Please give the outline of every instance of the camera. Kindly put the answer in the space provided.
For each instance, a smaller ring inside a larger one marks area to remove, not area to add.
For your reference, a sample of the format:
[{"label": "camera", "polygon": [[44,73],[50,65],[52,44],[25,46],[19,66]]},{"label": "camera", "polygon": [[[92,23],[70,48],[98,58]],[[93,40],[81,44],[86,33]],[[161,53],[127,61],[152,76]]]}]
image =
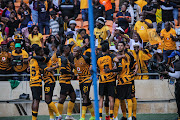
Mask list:
[{"label": "camera", "polygon": [[15,66],[22,65],[23,63],[20,58],[22,57],[20,56],[13,56],[12,65]]}]

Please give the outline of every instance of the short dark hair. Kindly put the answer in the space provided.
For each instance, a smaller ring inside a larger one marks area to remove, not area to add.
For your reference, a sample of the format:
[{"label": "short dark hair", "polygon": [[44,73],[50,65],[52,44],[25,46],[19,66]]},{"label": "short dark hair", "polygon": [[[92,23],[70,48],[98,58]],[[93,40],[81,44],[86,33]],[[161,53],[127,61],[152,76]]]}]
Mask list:
[{"label": "short dark hair", "polygon": [[125,46],[125,42],[123,41],[119,41],[118,44],[121,43]]},{"label": "short dark hair", "polygon": [[44,52],[45,55],[49,55],[49,51],[50,52],[48,48],[43,48]]},{"label": "short dark hair", "polygon": [[79,35],[82,31],[85,31],[86,34],[86,29],[79,29],[79,33],[78,31]]},{"label": "short dark hair", "polygon": [[107,40],[105,40],[101,42],[102,50],[102,52],[107,52],[105,51],[109,50],[109,44]]},{"label": "short dark hair", "polygon": [[35,54],[38,55],[39,55],[42,49],[42,47],[37,47],[35,50]]}]

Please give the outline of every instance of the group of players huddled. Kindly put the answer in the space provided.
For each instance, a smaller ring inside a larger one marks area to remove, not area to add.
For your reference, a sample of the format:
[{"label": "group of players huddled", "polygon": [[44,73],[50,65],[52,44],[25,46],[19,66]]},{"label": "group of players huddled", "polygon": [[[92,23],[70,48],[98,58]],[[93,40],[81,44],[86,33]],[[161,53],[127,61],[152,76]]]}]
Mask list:
[{"label": "group of players huddled", "polygon": [[[35,52],[29,64],[30,68],[30,85],[32,93],[33,98],[32,107],[32,120],[37,120],[38,110],[40,101],[42,97],[42,80],[44,81],[45,101],[47,103],[50,117],[50,120],[54,120],[54,112],[56,116],[55,120],[62,120],[63,105],[65,101],[67,96],[69,95],[70,99],[67,110],[67,115],[64,119],[71,120],[75,120],[72,116],[72,112],[75,104],[76,96],[74,89],[71,83],[71,80],[74,80],[77,73],[79,85],[83,100],[82,109],[82,116],[80,120],[86,120],[85,116],[87,109],[91,112],[91,116],[89,120],[95,120],[94,108],[89,97],[90,89],[92,84],[91,71],[91,58],[90,41],[88,35],[83,38],[86,44],[86,50],[84,51],[78,46],[74,47],[71,45],[66,45],[60,46],[60,50],[56,54],[56,59],[57,63],[52,63],[52,59],[47,56],[48,54],[41,47],[37,47],[34,52]],[[136,120],[136,112],[137,102],[135,96],[134,76],[137,74],[138,66],[133,56],[125,47],[125,43],[121,41],[117,45],[118,52],[113,52],[109,50],[110,46],[108,40],[103,40],[100,44],[101,47],[96,50],[97,65],[97,69],[99,73],[99,116],[100,114],[99,120],[102,120],[103,102],[105,96],[105,104],[106,120],[118,120],[118,115],[119,103],[122,110],[123,116],[120,120]],[[53,71],[58,68],[60,72],[59,81],[61,89],[59,101],[57,106],[57,108],[52,100],[53,92],[55,85],[55,78],[53,75]],[[125,100],[127,100],[128,106],[128,119],[126,113],[126,105]],[[40,75],[43,73],[43,76]]]}]

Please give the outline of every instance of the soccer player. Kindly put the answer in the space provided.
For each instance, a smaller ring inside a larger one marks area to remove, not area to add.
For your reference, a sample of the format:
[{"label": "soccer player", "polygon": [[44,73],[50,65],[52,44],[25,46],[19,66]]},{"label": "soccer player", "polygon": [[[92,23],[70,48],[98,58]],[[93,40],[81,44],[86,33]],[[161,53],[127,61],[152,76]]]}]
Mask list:
[{"label": "soccer player", "polygon": [[[32,120],[37,120],[38,111],[39,105],[39,103],[42,98],[42,79],[40,70],[43,69],[45,71],[52,71],[58,67],[60,66],[50,67],[45,66],[40,62],[39,62],[34,58],[33,57],[30,61],[29,65],[30,67],[30,85],[32,93],[33,98],[32,107]],[[42,57],[44,54],[43,48],[39,47],[35,50],[36,56],[37,57]]]},{"label": "soccer player", "polygon": [[60,114],[61,115],[62,115],[63,109],[63,105],[66,99],[67,95],[71,96],[70,97],[70,100],[68,104],[68,106],[67,115],[65,119],[70,120],[68,119],[72,120],[76,120],[71,116],[72,114],[72,110],[73,110],[76,98],[76,96],[73,86],[71,84],[71,79],[75,78],[74,77],[74,73],[72,71],[72,67],[73,67],[70,62],[68,58],[70,53],[70,47],[65,45],[62,49],[63,51],[62,50],[62,55],[58,59],[58,63],[60,67],[60,80],[59,80],[61,88],[60,95],[60,97],[58,105],[58,110]]},{"label": "soccer player", "polygon": [[91,62],[89,57],[84,55],[82,55],[82,49],[78,46],[79,47],[75,47],[73,50],[74,62],[75,69],[77,70],[77,73],[79,77],[79,82],[81,93],[83,98],[82,111],[82,116],[80,120],[85,120],[85,116],[87,108],[88,108],[91,113],[91,118],[88,120],[95,120],[94,109],[92,104],[89,98],[90,86],[91,88],[92,81],[90,72],[89,68],[90,70],[90,62]]},{"label": "soccer player", "polygon": [[[114,69],[118,72],[119,70],[118,79],[118,84],[116,88],[117,93],[118,97],[121,103],[122,113],[123,111],[123,118],[122,116],[121,120],[127,120],[126,113],[125,102],[124,100],[126,99],[128,103],[128,120],[132,120],[132,99],[131,101],[132,95],[131,97],[132,91],[132,80],[131,76],[132,76],[130,73],[131,65],[135,64],[135,61],[133,57],[130,53],[126,52],[125,51],[125,43],[123,42],[119,42],[118,45],[118,50],[119,50],[118,54],[122,56],[123,56],[120,60],[119,58],[117,69]],[[135,71],[134,69],[134,74],[138,73],[137,72],[138,67],[136,65]],[[116,109],[116,105],[115,103],[115,107]],[[118,106],[120,105],[118,104],[117,104]],[[106,72],[108,72],[107,70]]]},{"label": "soccer player", "polygon": [[106,74],[105,69],[110,69],[110,71],[113,67],[113,58],[114,58],[113,54],[109,54],[109,45],[108,41],[104,40],[106,41],[102,41],[101,45],[102,47],[102,53],[100,53],[97,57],[97,65],[100,71],[99,84],[99,106],[100,120],[102,120],[102,112],[104,96],[108,96],[109,97],[110,107],[110,120],[113,120],[113,116],[114,102],[115,91],[114,86],[115,77],[113,73],[107,73]]}]

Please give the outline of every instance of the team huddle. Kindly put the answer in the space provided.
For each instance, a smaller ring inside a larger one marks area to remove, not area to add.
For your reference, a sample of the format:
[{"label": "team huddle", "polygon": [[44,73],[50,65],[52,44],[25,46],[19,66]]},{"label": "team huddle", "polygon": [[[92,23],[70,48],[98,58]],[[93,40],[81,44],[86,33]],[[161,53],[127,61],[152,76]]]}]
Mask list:
[{"label": "team huddle", "polygon": [[[54,112],[56,116],[55,120],[62,120],[63,105],[65,101],[67,96],[69,96],[70,100],[68,104],[66,120],[75,120],[72,116],[72,112],[75,104],[76,96],[74,89],[71,83],[71,80],[74,80],[76,75],[77,75],[79,81],[79,85],[82,97],[82,116],[80,120],[85,120],[85,116],[87,109],[91,112],[91,116],[89,120],[95,120],[94,108],[89,97],[90,89],[92,83],[91,74],[91,59],[89,37],[88,35],[84,40],[86,44],[86,49],[83,53],[81,47],[77,46],[75,48],[72,44],[60,46],[60,50],[56,54],[56,59],[57,63],[53,63],[51,58],[49,58],[47,53],[41,47],[37,47],[33,56],[30,62],[30,85],[32,93],[33,98],[32,109],[32,120],[37,120],[38,111],[39,103],[42,98],[42,80],[44,81],[45,101],[47,103],[50,117],[50,120],[54,120]],[[97,69],[99,73],[99,120],[102,120],[103,102],[105,97],[105,104],[106,120],[118,120],[118,110],[120,105],[122,110],[123,116],[120,120],[136,120],[136,110],[137,102],[135,96],[134,76],[135,76],[138,70],[138,66],[133,56],[125,47],[125,43],[121,41],[117,46],[118,52],[114,52],[110,51],[109,42],[106,40],[102,40],[100,44],[101,47],[97,49],[96,53],[97,59]],[[52,101],[53,92],[55,85],[55,78],[53,75],[53,71],[58,68],[60,72],[59,83],[61,88],[59,101],[57,107],[55,105]],[[128,106],[128,118],[126,115],[126,105],[125,100],[127,100]],[[40,75],[43,74],[43,76]]]}]

